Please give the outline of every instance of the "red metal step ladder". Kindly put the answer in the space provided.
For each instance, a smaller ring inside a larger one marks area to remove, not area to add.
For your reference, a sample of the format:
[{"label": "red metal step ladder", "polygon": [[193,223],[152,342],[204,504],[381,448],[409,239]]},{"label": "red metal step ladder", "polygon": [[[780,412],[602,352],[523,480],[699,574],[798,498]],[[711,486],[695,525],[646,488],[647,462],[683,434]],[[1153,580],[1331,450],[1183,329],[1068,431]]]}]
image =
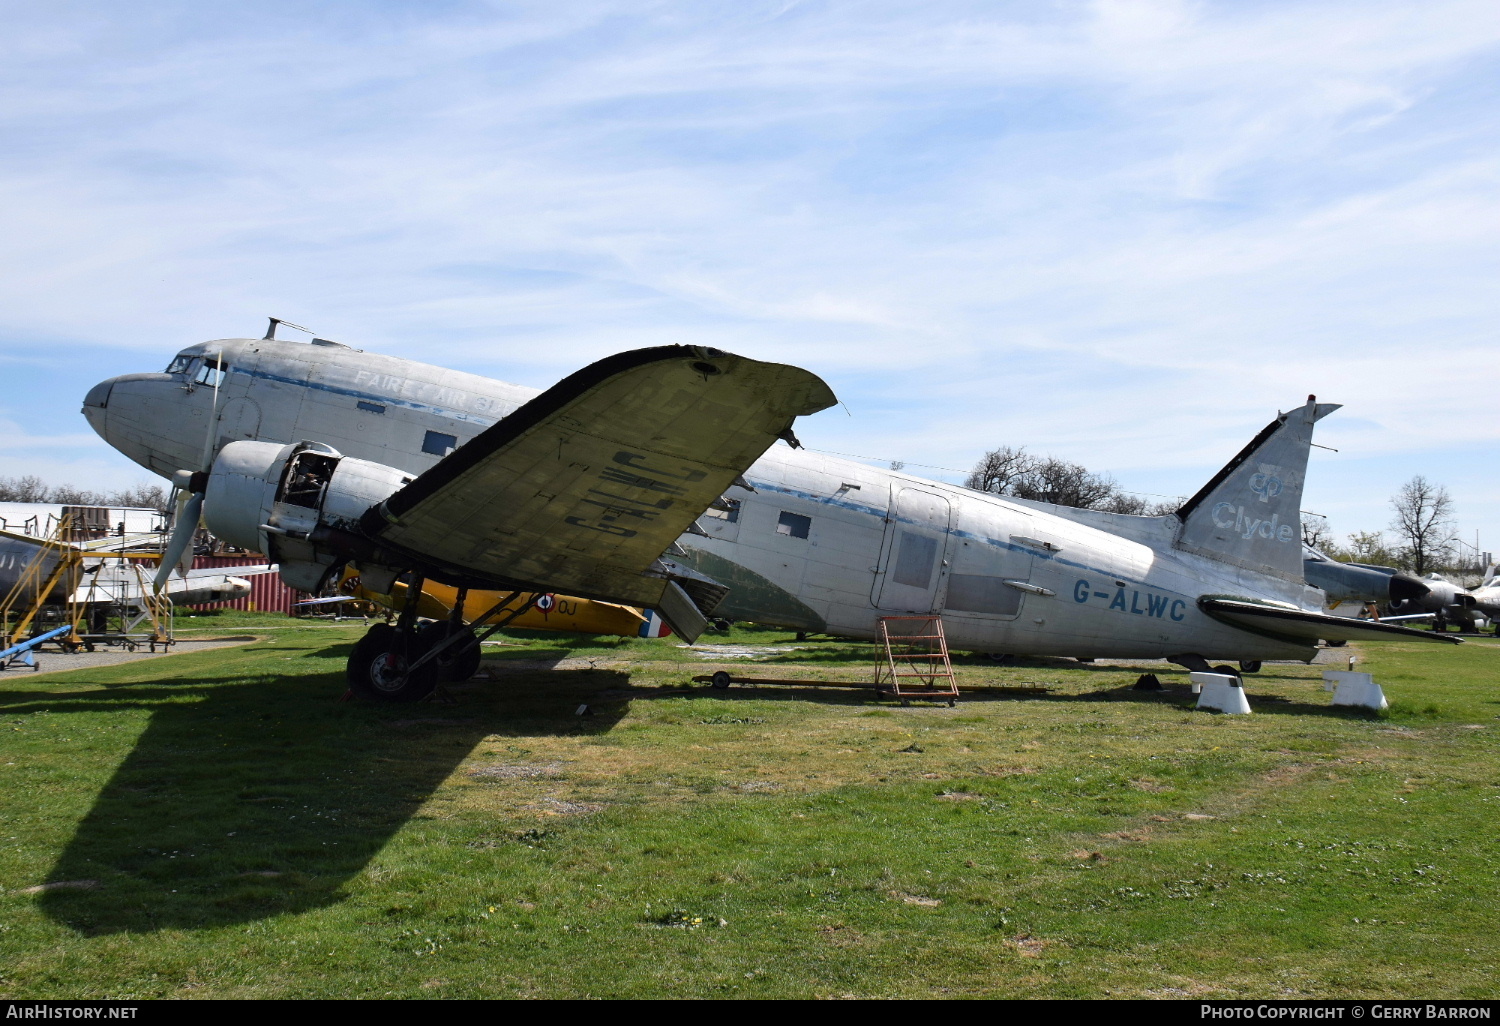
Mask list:
[{"label": "red metal step ladder", "polygon": [[888,616],[878,618],[878,632],[885,651],[885,661],[875,664],[875,687],[900,699],[903,705],[908,705],[912,699],[945,700],[950,707],[956,704],[958,690],[947,647],[941,616]]}]

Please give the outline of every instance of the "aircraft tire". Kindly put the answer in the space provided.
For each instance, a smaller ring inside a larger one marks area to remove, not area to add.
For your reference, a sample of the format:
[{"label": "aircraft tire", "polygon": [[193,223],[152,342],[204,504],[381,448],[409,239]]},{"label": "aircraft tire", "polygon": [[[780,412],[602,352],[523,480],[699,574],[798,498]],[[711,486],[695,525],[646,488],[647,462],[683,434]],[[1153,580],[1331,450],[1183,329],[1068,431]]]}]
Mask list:
[{"label": "aircraft tire", "polygon": [[[472,677],[478,670],[482,654],[472,628],[465,626],[458,629],[468,635],[468,640],[458,642],[443,653],[435,660],[442,670],[442,680],[451,683],[460,683]],[[447,621],[431,621],[419,629],[418,637],[424,651],[448,637],[452,631],[452,625]]]},{"label": "aircraft tire", "polygon": [[1241,673],[1254,673],[1259,672],[1262,667],[1262,662],[1258,660],[1242,660],[1238,663]]},{"label": "aircraft tire", "polygon": [[443,671],[436,661],[430,662],[412,672],[405,670],[408,663],[418,658],[425,648],[419,637],[412,634],[404,645],[399,631],[387,624],[377,624],[357,643],[350,655],[347,669],[350,688],[363,697],[384,701],[402,703],[416,701],[429,695],[438,683]]},{"label": "aircraft tire", "polygon": [[1212,673],[1219,674],[1233,677],[1237,677],[1241,674],[1235,668],[1225,664],[1222,664],[1212,667]]}]

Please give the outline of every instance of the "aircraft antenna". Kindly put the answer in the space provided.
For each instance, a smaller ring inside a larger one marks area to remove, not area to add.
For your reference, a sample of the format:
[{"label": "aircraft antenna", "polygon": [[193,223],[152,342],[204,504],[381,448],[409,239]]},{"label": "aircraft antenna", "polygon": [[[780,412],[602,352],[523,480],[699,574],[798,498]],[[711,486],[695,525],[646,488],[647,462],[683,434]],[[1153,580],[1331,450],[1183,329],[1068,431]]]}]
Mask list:
[{"label": "aircraft antenna", "polygon": [[270,317],[266,334],[263,336],[263,340],[274,340],[278,326],[284,325],[289,328],[305,332],[309,334],[315,334],[312,330],[283,319],[274,317]]}]

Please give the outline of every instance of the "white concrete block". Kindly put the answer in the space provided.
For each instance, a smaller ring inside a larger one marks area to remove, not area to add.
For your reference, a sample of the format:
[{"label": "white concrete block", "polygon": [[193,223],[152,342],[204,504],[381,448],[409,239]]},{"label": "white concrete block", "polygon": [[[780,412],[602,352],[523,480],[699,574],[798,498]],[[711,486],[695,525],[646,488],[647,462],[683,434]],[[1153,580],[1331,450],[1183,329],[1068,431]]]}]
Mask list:
[{"label": "white concrete block", "polygon": [[1323,673],[1324,691],[1334,691],[1337,686],[1344,683],[1369,685],[1373,683],[1373,678],[1371,674],[1363,672],[1332,670],[1325,670]]},{"label": "white concrete block", "polygon": [[1249,714],[1251,710],[1239,677],[1210,673],[1192,672],[1189,676],[1199,693],[1197,708],[1215,710],[1228,714]]},{"label": "white concrete block", "polygon": [[[1331,704],[1335,706],[1357,706],[1378,710],[1388,708],[1388,703],[1380,686],[1372,681],[1362,682],[1349,681],[1338,683]],[[1350,674],[1350,676],[1370,676],[1366,674]]]}]

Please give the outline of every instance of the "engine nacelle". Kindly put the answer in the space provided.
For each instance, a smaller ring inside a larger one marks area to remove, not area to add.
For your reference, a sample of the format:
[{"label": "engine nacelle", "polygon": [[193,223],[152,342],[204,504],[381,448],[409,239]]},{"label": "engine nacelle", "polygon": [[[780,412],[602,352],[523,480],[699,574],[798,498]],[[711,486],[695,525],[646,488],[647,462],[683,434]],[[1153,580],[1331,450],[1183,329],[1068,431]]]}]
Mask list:
[{"label": "engine nacelle", "polygon": [[320,526],[351,532],[364,512],[411,481],[411,475],[390,466],[343,456],[329,446],[311,442],[281,445],[252,441],[237,441],[223,446],[210,472],[203,508],[203,519],[210,532],[231,545],[263,553],[279,564],[282,580],[293,588],[315,592],[331,569],[348,557],[317,546],[313,535]]}]

